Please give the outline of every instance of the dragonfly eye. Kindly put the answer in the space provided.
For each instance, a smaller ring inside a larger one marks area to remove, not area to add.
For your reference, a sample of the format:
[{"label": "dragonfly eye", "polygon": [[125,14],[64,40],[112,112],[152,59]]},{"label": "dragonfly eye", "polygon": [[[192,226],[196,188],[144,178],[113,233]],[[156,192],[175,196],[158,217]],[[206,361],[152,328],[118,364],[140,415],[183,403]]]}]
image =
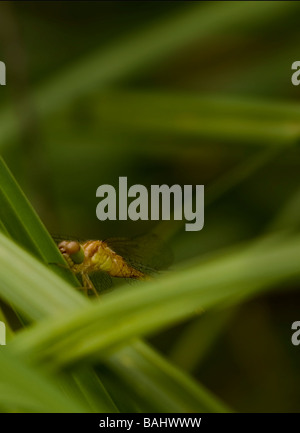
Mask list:
[{"label": "dragonfly eye", "polygon": [[79,264],[83,262],[84,260],[84,251],[82,247],[79,242],[73,241],[62,241],[58,246],[58,247],[62,254],[67,254],[71,259],[74,263]]}]

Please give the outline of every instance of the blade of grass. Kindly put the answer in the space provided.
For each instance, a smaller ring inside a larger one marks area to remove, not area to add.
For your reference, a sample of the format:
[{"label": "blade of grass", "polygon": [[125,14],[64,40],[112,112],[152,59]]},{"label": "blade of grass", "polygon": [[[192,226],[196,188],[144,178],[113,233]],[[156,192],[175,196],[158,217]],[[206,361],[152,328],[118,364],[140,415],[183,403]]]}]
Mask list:
[{"label": "blade of grass", "polygon": [[[168,362],[148,345],[137,339],[131,346],[123,347],[112,355],[108,367],[119,379],[120,383],[127,387],[130,383],[130,388],[136,400],[142,405],[143,411],[148,410],[150,401],[150,412],[161,412],[174,413],[180,410],[184,412],[227,412],[231,410],[200,384],[196,382],[185,373],[178,370],[178,368]],[[148,389],[149,397],[145,402],[144,389]],[[161,383],[164,383],[164,388],[168,392],[161,393]],[[148,371],[147,375],[141,374],[142,371]],[[134,347],[135,352],[133,355],[131,347]],[[172,380],[175,375],[177,377],[177,381]]]},{"label": "blade of grass", "polygon": [[[135,353],[134,349],[133,351],[131,347],[131,352],[132,350],[131,355],[133,359],[134,357],[135,355],[136,357]],[[5,250],[7,250],[6,247]],[[12,260],[12,262],[13,262],[13,261]],[[55,290],[55,289],[54,288],[54,290]],[[121,360],[120,361],[121,363]],[[177,380],[178,380],[178,379],[177,378]],[[200,404],[200,403],[199,402],[199,404]]]},{"label": "blade of grass", "polygon": [[[23,311],[26,316],[36,320],[46,317],[55,316],[63,312],[73,308],[81,308],[85,305],[88,305],[88,300],[81,296],[72,289],[58,277],[19,248],[14,245],[15,251],[14,257],[10,265],[11,266],[17,262],[21,265],[23,276],[19,275],[16,279],[11,275],[8,280],[4,280],[15,287],[11,291],[7,289],[6,282],[2,287],[2,293],[3,297],[13,304],[18,310]],[[17,184],[3,163],[0,170],[4,167],[6,177],[5,182],[1,185],[3,190],[6,194],[6,183],[8,186],[10,199],[14,201],[14,211],[20,218],[15,222],[21,225],[24,221],[22,214],[25,208],[25,210],[34,222],[36,215],[26,200],[24,202],[22,194]],[[57,247],[47,235],[43,242],[49,241],[49,243],[44,251],[46,260],[48,260],[48,251],[54,249],[55,251],[49,254],[57,254]],[[130,351],[133,359],[145,362],[144,355],[138,354],[133,347]],[[179,376],[182,375],[178,370],[172,369],[172,380],[179,385]],[[163,394],[168,392],[163,383],[157,383],[158,391]],[[39,236],[44,237],[43,228],[37,237],[33,229],[33,236],[36,241],[40,241]],[[155,366],[152,366],[153,374],[163,375]],[[20,258],[19,254],[26,257],[22,264],[18,262]],[[4,236],[1,238],[12,246],[13,244]],[[3,221],[4,226],[9,225],[10,221]],[[145,399],[150,398],[145,389]],[[147,376],[147,372],[140,372],[140,374]],[[3,257],[8,252],[3,249]],[[180,405],[176,410],[181,411]],[[30,217],[26,223],[30,224]],[[196,402],[201,406],[201,401]],[[37,279],[31,276],[36,275]],[[107,361],[109,365],[109,358]]]},{"label": "blade of grass", "polygon": [[[121,92],[108,93],[98,96],[95,109],[101,121],[102,126],[112,131],[117,130],[119,134],[129,133],[149,135],[153,136],[155,134],[192,136],[207,141],[216,141],[229,144],[249,144],[261,146],[281,146],[298,144],[300,136],[300,125],[299,121],[300,109],[298,103],[290,103],[283,101],[274,102],[229,97],[201,96],[181,93],[147,92]],[[142,146],[140,151],[144,151]]]},{"label": "blade of grass", "polygon": [[[53,264],[52,268],[56,273],[61,275],[75,285],[79,284],[75,277],[64,267],[65,263],[52,239],[8,169],[2,158],[0,158],[0,219],[2,227],[15,239],[23,246],[43,261]],[[8,307],[7,320],[5,320],[10,322],[11,315],[15,324],[19,312],[23,312],[28,319],[38,320],[49,314],[61,312],[69,309],[73,299],[79,306],[82,299],[79,294],[67,287],[67,292],[61,291],[61,296],[58,302],[52,295],[53,279],[47,282],[42,283],[46,285],[46,290],[40,299],[34,291],[35,284],[32,284],[30,289],[25,294],[24,292],[14,293],[18,300],[13,304],[12,308]],[[114,411],[114,407],[109,404],[105,405],[105,392],[100,393],[103,399],[102,406],[98,404],[98,410],[107,411]],[[32,308],[29,312],[27,307],[23,309],[19,302],[22,298],[24,307],[28,300],[28,295],[31,299],[35,298],[34,305],[29,302]],[[20,279],[16,284],[19,289],[23,287],[23,283]],[[18,310],[13,315],[14,305],[17,305]],[[56,264],[62,264],[62,267],[56,266]],[[26,264],[23,272],[26,272]],[[81,387],[84,388],[84,382]]]},{"label": "blade of grass", "polygon": [[[17,307],[19,311],[29,319],[34,320],[39,320],[50,315],[58,315],[73,309],[75,305],[80,307],[85,305],[85,300],[78,292],[51,271],[44,265],[36,260],[24,250],[19,247],[7,238],[0,234],[2,245],[0,255],[3,260],[1,266],[1,295],[3,299]],[[20,265],[18,273],[13,271],[16,267]],[[6,260],[10,257],[10,263]],[[8,268],[4,271],[7,264]]]},{"label": "blade of grass", "polygon": [[[166,58],[196,39],[199,44],[206,44],[209,37],[219,34],[226,29],[252,22],[256,24],[264,15],[264,26],[276,18],[281,19],[282,14],[298,7],[294,2],[272,2],[227,2],[223,4],[219,2],[208,2],[190,6],[185,5],[180,12],[166,18],[161,19],[139,32],[123,36],[121,40],[116,42],[110,46],[80,60],[39,88],[34,95],[36,109],[40,116],[44,116],[66,104],[72,103],[74,98],[113,83],[128,75],[137,69]],[[0,143],[3,145],[9,137],[18,131],[18,125],[14,117],[12,110],[8,109],[1,114],[0,121]]]},{"label": "blade of grass", "polygon": [[286,203],[271,222],[267,229],[271,231],[282,230],[284,229],[295,230],[299,227],[300,198],[300,190],[299,187],[293,195],[288,198]]},{"label": "blade of grass", "polygon": [[[64,295],[69,291],[73,292],[72,288],[65,282],[54,274],[34,258],[24,251],[10,240],[0,234],[0,292],[2,297],[13,304],[25,314],[35,318],[54,315],[56,321],[59,321],[59,314],[67,315],[67,311],[64,302],[62,306],[60,301],[64,300]],[[172,369],[169,363],[169,367],[172,371],[170,380],[180,388],[184,385],[183,377],[186,377],[186,384],[190,382],[187,377],[176,368]],[[77,304],[77,308],[80,312],[91,304],[78,294],[74,292],[77,295],[75,299],[69,298],[68,308],[71,304],[74,310],[74,301],[78,297],[83,301]],[[134,347],[129,347],[128,352],[142,363],[150,361],[137,354]],[[165,383],[156,383],[157,391],[162,394],[168,394],[168,389]],[[195,400],[196,396],[191,394],[190,398],[195,399],[194,404],[202,407],[202,400]],[[23,340],[27,333],[23,331],[19,338]],[[144,370],[139,373],[147,379],[147,374]],[[35,328],[36,332],[42,327],[42,322]],[[109,367],[111,361],[108,355],[107,363]],[[177,411],[183,410],[185,408],[178,406]],[[14,346],[13,341],[10,344],[10,351]],[[156,375],[162,375],[162,371],[157,371]],[[156,366],[154,365],[151,370],[156,371]],[[189,387],[186,385],[186,392],[189,392]],[[101,297],[101,305],[105,298]],[[29,346],[26,354],[30,354]],[[99,321],[96,326],[99,330]],[[115,364],[118,358],[115,355]],[[29,356],[33,359],[33,353]],[[115,317],[115,312],[113,312],[113,317]],[[149,349],[152,354],[154,352]]]},{"label": "blade of grass", "polygon": [[21,245],[41,260],[48,264],[59,264],[63,266],[53,266],[53,271],[66,279],[75,285],[79,283],[70,271],[66,267],[66,263],[48,232],[10,172],[4,161],[0,155],[0,222],[2,229],[1,231],[7,233]]},{"label": "blade of grass", "polygon": [[107,390],[99,378],[99,376],[93,368],[89,366],[80,365],[79,368],[59,373],[59,378],[65,390],[65,387],[69,395],[73,395],[77,396],[78,400],[82,400],[84,404],[88,406],[90,411],[97,413],[101,412],[106,413],[118,413],[119,411]]},{"label": "blade of grass", "polygon": [[[151,333],[191,316],[199,314],[205,308],[209,308],[231,300],[237,300],[256,295],[283,281],[300,276],[300,271],[297,260],[300,250],[300,237],[285,237],[281,235],[266,238],[235,249],[228,253],[207,262],[197,261],[189,268],[176,271],[146,285],[144,291],[141,287],[123,288],[122,292],[115,292],[84,308],[58,318],[54,321],[41,323],[39,327],[23,333],[21,340],[15,339],[16,347],[24,353],[29,352],[30,356],[49,364],[49,368],[60,368],[64,365],[95,355],[103,351],[103,357],[107,357],[107,350],[131,338]],[[6,246],[7,262],[15,248],[0,237],[1,244]],[[9,273],[9,266],[6,262],[5,267]]]},{"label": "blade of grass", "polygon": [[8,351],[2,348],[0,360],[0,386],[1,390],[0,397],[0,406],[4,407],[6,411],[16,412],[20,411],[25,412],[41,412],[45,413],[54,412],[87,412],[87,407],[78,403],[74,397],[64,395],[47,377],[43,375],[41,371],[36,371],[36,367],[32,368],[26,365],[16,358],[11,356]]},{"label": "blade of grass", "polygon": [[[170,359],[178,366],[191,373],[198,367],[215,342],[218,337],[222,334],[229,324],[233,317],[235,310],[229,308],[223,309],[225,310],[210,311],[188,324],[179,335],[170,352]],[[195,341],[199,341],[197,345],[195,345]]]}]

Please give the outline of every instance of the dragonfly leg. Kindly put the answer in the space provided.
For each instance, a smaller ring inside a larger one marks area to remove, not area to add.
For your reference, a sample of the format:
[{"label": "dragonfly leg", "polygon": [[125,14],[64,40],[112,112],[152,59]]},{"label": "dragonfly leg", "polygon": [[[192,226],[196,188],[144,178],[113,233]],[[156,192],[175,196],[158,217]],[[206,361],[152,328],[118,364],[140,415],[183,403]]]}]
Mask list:
[{"label": "dragonfly leg", "polygon": [[98,294],[92,282],[89,277],[86,273],[81,273],[82,280],[83,284],[83,289],[84,289],[87,296],[88,296],[88,290],[90,290],[96,295],[94,296],[98,296]]}]

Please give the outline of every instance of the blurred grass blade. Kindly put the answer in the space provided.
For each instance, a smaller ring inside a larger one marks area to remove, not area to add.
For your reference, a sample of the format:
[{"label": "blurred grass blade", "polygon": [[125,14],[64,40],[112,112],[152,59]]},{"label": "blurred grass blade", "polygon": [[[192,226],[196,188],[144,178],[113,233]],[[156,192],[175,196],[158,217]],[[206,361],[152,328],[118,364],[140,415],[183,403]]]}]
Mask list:
[{"label": "blurred grass blade", "polygon": [[[0,254],[3,259],[0,263],[1,270],[0,275],[0,290],[1,296],[31,319],[37,320],[54,316],[75,308],[81,308],[88,305],[88,300],[74,290],[47,268],[19,248],[5,236],[0,234],[1,241]],[[39,226],[41,223],[3,162],[1,168],[4,183],[0,185],[4,195],[10,197],[10,201],[15,206],[11,206],[11,217],[15,219],[16,226],[20,226],[20,231],[14,232],[17,240],[23,235],[24,231],[22,224],[26,222],[26,232],[29,225],[28,233],[32,233],[35,241],[48,243],[43,251],[45,255],[45,260],[50,262],[57,249],[48,234],[44,232],[43,226],[38,230],[31,226],[37,219]],[[146,357],[150,355],[136,353],[135,348],[130,348],[132,359],[138,360],[141,364],[149,361]],[[184,375],[173,368],[172,373],[172,380],[175,386],[185,386],[178,377]],[[156,382],[156,390],[163,395],[168,394],[168,390],[163,383]],[[153,374],[160,375],[163,373],[153,364],[152,369]],[[4,227],[10,227],[11,222],[4,217],[2,221]],[[140,371],[140,375],[147,379],[147,371]],[[150,397],[145,389],[145,400],[151,400],[151,395]],[[27,213],[27,219],[23,217],[23,212]],[[149,353],[156,354],[153,350],[149,349]],[[14,270],[18,269],[19,273],[15,274]],[[176,410],[181,411],[180,405]],[[110,364],[109,357],[106,363]],[[203,404],[197,400],[199,405]],[[33,247],[36,242],[32,242]],[[117,360],[115,355],[115,365]],[[6,205],[10,203],[6,201]]]},{"label": "blurred grass blade", "polygon": [[[199,4],[185,4],[181,10],[164,19],[160,19],[139,32],[124,36],[105,50],[101,49],[74,64],[38,89],[34,95],[36,109],[41,117],[73,101],[77,97],[113,83],[125,77],[139,68],[148,66],[152,63],[166,58],[195,40],[204,47],[209,37],[219,34],[227,28],[231,29],[234,25],[240,27],[243,23],[258,22],[264,15],[264,25],[276,18],[281,18],[284,13],[297,8],[296,2],[237,2],[231,1],[223,4],[219,2],[207,2]],[[11,110],[6,110],[0,115],[0,142],[2,146],[10,136],[18,132],[18,125]]]},{"label": "blurred grass blade", "polygon": [[44,413],[55,412],[86,412],[87,408],[77,402],[74,397],[64,395],[53,383],[53,379],[48,378],[35,368],[31,368],[10,355],[8,350],[4,347],[0,348],[1,353],[0,360],[0,407],[9,412],[40,412]]},{"label": "blurred grass blade", "polygon": [[[193,379],[168,362],[164,358],[141,341],[136,341],[131,346],[127,346],[119,350],[112,355],[108,367],[119,379],[126,389],[129,385],[134,397],[143,406],[144,411],[159,412],[193,412],[197,413],[202,412],[227,412],[231,410],[222,403],[211,393],[200,384],[195,382]],[[148,393],[147,400],[145,400],[145,394],[142,389],[147,389]],[[161,393],[161,383],[167,392]],[[141,373],[145,371],[149,373],[146,375]],[[132,352],[132,346],[135,350],[135,353]]]},{"label": "blurred grass blade", "polygon": [[[15,180],[11,174],[2,158],[0,156],[0,218],[1,224],[14,240],[16,238],[21,245],[41,259],[45,258],[43,251],[43,240],[49,236],[46,230],[41,223],[30,204],[18,186]],[[33,235],[37,239],[42,238],[39,242],[34,242]],[[22,213],[20,216],[17,211],[20,207],[22,209]]]},{"label": "blurred grass blade", "polygon": [[[217,309],[217,310],[205,312],[201,317],[197,318],[187,325],[179,335],[169,354],[171,360],[179,367],[191,373],[197,368],[199,369],[199,366],[217,339],[222,334],[223,334],[231,321],[235,311],[236,310],[228,308],[224,310]],[[197,345],[195,345],[195,341],[199,341]]]},{"label": "blurred grass blade", "polygon": [[[105,128],[112,130],[116,129],[120,133],[143,134],[153,136],[157,135],[195,137],[210,142],[219,142],[228,144],[268,146],[282,146],[298,144],[300,139],[300,108],[298,103],[279,101],[268,102],[263,100],[247,99],[228,97],[205,96],[176,92],[136,92],[117,91],[97,96],[95,109]],[[143,145],[140,149],[139,141],[139,151],[143,151]],[[130,110],[125,108],[130,106]]]},{"label": "blurred grass blade", "polygon": [[[67,286],[69,285],[58,277],[10,240],[0,233],[0,294],[28,316],[38,319],[45,316],[56,316],[55,322],[59,323],[59,317],[58,313],[64,312],[63,316],[67,315],[68,310],[74,309],[76,301],[78,315],[91,304],[84,298]],[[189,389],[185,387],[183,378],[186,376],[174,368],[169,380],[174,381],[174,385],[180,388],[182,394],[184,386],[185,392],[189,393]],[[127,350],[132,356],[142,364],[151,362],[151,355],[148,359],[136,352],[132,346]],[[168,395],[168,387],[163,383],[156,382],[155,389],[163,395]],[[23,341],[26,346],[29,341],[26,337],[26,333],[24,330],[19,338],[15,337],[15,342],[17,347]],[[42,322],[30,331],[34,333],[44,332]],[[202,400],[196,400],[195,393],[191,393],[190,397],[194,402],[195,405],[202,405]],[[34,354],[27,345],[26,354],[33,360]],[[162,375],[162,372],[153,365],[151,370],[156,371],[156,375]],[[140,371],[140,375],[146,380],[147,376],[147,371]],[[113,310],[111,319],[115,320],[117,312]],[[155,356],[154,352],[149,349],[145,356],[149,356],[149,353]],[[107,363],[110,367],[111,360],[108,353]],[[84,341],[79,337],[80,346],[84,345]],[[114,356],[114,364],[118,363],[118,357]],[[11,341],[10,349],[14,348],[15,344]],[[102,297],[100,304],[104,301],[105,297]],[[99,322],[96,323],[99,332]],[[69,302],[66,300],[69,293]],[[170,369],[172,364],[167,363]],[[123,364],[122,358],[119,365]],[[55,340],[59,344],[60,339]],[[180,406],[176,409],[180,412]],[[128,375],[125,371],[123,375]],[[145,395],[149,392],[145,390]]]},{"label": "blurred grass blade", "polygon": [[188,43],[197,39],[199,43],[205,44],[208,37],[220,32],[225,28],[231,28],[232,24],[240,25],[244,19],[249,24],[250,18],[254,20],[264,14],[271,20],[294,7],[293,2],[281,2],[271,5],[267,2],[242,4],[232,1],[225,4],[210,2],[184,5],[181,11],[151,24],[145,29],[127,36],[123,36],[121,40],[110,46],[105,51],[101,50],[82,60],[63,73],[42,89],[37,95],[37,105],[41,113],[47,112],[51,109],[71,101],[75,97],[121,79],[141,67],[145,67],[151,63],[167,58],[178,50],[183,49]]},{"label": "blurred grass blade", "polygon": [[74,284],[79,284],[71,272],[66,269],[66,264],[56,245],[17,183],[2,158],[0,156],[0,231],[7,233],[21,245],[41,260],[48,264],[60,264],[63,266],[53,266],[54,272],[64,277]]},{"label": "blurred grass blade", "polygon": [[298,188],[287,200],[284,206],[280,210],[273,220],[269,225],[267,229],[271,231],[281,230],[285,229],[286,230],[295,230],[299,227],[300,221],[299,222],[300,206],[300,188]]},{"label": "blurred grass blade", "polygon": [[2,298],[13,305],[29,319],[38,320],[48,316],[54,316],[74,309],[74,305],[80,308],[85,305],[85,300],[81,295],[62,279],[54,274],[51,270],[37,260],[19,247],[12,241],[0,233],[0,266],[1,270],[0,281],[0,293]]},{"label": "blurred grass blade", "polygon": [[0,231],[6,235],[9,236],[9,234],[5,226],[1,220],[0,218]]},{"label": "blurred grass blade", "polygon": [[177,271],[140,287],[128,288],[101,298],[101,302],[94,303],[72,313],[58,318],[54,322],[41,324],[38,328],[23,333],[22,338],[15,340],[17,350],[24,353],[28,352],[38,360],[51,363],[51,368],[57,368],[84,358],[98,356],[101,350],[105,359],[107,355],[106,349],[111,348],[133,337],[145,335],[197,314],[204,308],[209,308],[224,303],[235,302],[265,291],[272,285],[281,283],[282,281],[300,277],[298,258],[300,251],[300,237],[287,237],[277,235],[237,248],[233,251],[204,263],[196,260],[190,268]]},{"label": "blurred grass blade", "polygon": [[91,411],[97,413],[101,412],[104,413],[118,413],[119,410],[112,399],[110,394],[106,390],[110,388],[105,388],[102,382],[100,381],[99,376],[90,366],[79,365],[78,367],[73,370],[60,373],[60,380],[65,388],[68,390],[68,394],[78,396],[78,400],[83,400],[88,406]]}]

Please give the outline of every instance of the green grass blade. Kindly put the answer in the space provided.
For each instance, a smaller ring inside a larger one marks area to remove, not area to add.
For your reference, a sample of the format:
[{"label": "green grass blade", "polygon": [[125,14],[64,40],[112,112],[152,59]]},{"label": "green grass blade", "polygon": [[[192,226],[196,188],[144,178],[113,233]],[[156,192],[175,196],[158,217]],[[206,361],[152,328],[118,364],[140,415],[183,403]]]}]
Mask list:
[{"label": "green grass blade", "polygon": [[73,397],[67,396],[60,391],[50,380],[39,371],[26,365],[19,360],[9,354],[9,351],[4,347],[0,348],[1,353],[0,362],[0,406],[6,412],[41,412],[45,413],[54,412],[87,412],[87,407],[78,403]]},{"label": "green grass blade", "polygon": [[[112,132],[115,128],[119,133],[143,134],[147,136],[172,136],[195,137],[204,141],[240,145],[279,146],[298,145],[300,138],[300,128],[299,121],[300,109],[298,103],[279,101],[270,102],[257,99],[244,99],[230,96],[226,97],[205,96],[176,92],[126,92],[114,92],[98,95],[95,110],[105,126]],[[139,151],[149,152],[147,144],[142,147],[138,141]],[[154,144],[152,151],[157,151]],[[172,140],[170,145],[174,147]],[[130,106],[130,110],[125,109]]]},{"label": "green grass blade", "polygon": [[119,410],[109,394],[101,381],[100,382],[99,376],[94,369],[90,366],[79,365],[77,368],[64,372],[60,372],[59,378],[63,387],[67,389],[69,395],[73,395],[76,397],[89,407],[89,412],[100,413],[118,413]]},{"label": "green grass blade", "polygon": [[[7,233],[21,245],[41,260],[48,264],[52,264],[53,269],[57,274],[62,276],[74,284],[78,284],[76,278],[65,268],[66,264],[56,245],[31,205],[22,191],[2,158],[0,156],[0,222],[2,229],[1,231]],[[60,264],[63,266],[56,266],[53,264]]]},{"label": "green grass blade", "polygon": [[[0,233],[0,292],[2,297],[14,305],[25,314],[36,319],[47,316],[55,316],[57,322],[59,319],[59,313],[67,316],[67,310],[66,306],[71,306],[70,310],[74,308],[76,301],[78,312],[89,306],[89,302],[77,293],[73,291],[71,287],[34,258],[24,251],[10,240]],[[170,380],[174,381],[174,386],[182,387],[185,382],[181,379],[185,375],[176,370],[171,375]],[[131,353],[142,364],[146,362],[151,364],[151,356],[149,360],[142,355],[136,354],[134,348],[130,348]],[[168,394],[167,387],[162,383],[156,383],[157,392],[164,394]],[[15,342],[23,340],[25,345],[26,332],[23,332]],[[195,395],[191,395],[190,398],[195,400],[194,404],[202,405],[201,401],[195,399]],[[141,376],[147,379],[147,373],[144,371],[140,371]],[[35,327],[35,333],[42,327],[42,323]],[[26,352],[32,357],[33,354],[28,346]],[[158,368],[156,374],[162,375],[161,371]],[[110,365],[111,361],[108,355],[107,363]],[[14,346],[12,341],[10,345],[11,350]],[[116,355],[115,357],[115,365],[118,363]],[[155,364],[151,369],[156,370]],[[99,330],[99,321],[96,328]],[[152,356],[155,356],[151,350]]]},{"label": "green grass blade", "polygon": [[[85,305],[85,300],[80,294],[44,265],[3,235],[0,233],[0,262],[1,274],[0,279],[1,291],[1,297],[14,306],[29,319],[38,320],[48,316],[54,316],[73,309],[75,305],[79,307]],[[18,267],[18,272],[15,271]]]},{"label": "green grass blade", "polygon": [[51,322],[42,324],[35,330],[23,334],[17,345],[24,353],[28,351],[44,362],[51,360],[51,368],[58,367],[97,354],[102,350],[105,359],[107,349],[135,337],[151,333],[201,312],[203,308],[209,308],[230,301],[235,302],[265,291],[272,285],[278,284],[285,280],[300,276],[298,257],[300,250],[300,237],[293,237],[274,236],[236,249],[235,251],[214,260],[210,260],[206,263],[196,261],[190,268],[177,271],[141,287],[125,289],[120,292],[115,292],[90,305],[85,308]]},{"label": "green grass blade", "polygon": [[[5,245],[1,250],[4,260],[2,264],[6,271],[2,276],[1,293],[3,298],[32,320],[37,320],[47,317],[57,315],[74,308],[79,308],[87,304],[87,300],[57,277],[48,269],[21,250],[6,238],[3,237]],[[10,197],[10,201],[4,201],[0,204],[10,207],[11,211],[9,218],[4,215],[2,219],[4,227],[11,227],[9,219],[13,217],[17,230],[12,233],[18,241],[28,247],[27,237],[24,242],[23,234],[28,232],[35,239],[31,244],[34,250],[35,243],[39,243],[42,238],[47,245],[43,251],[46,260],[51,260],[57,249],[33,210],[21,191],[3,162],[1,160],[1,170],[3,182],[1,186],[4,194]],[[137,354],[134,349],[131,349],[132,356],[141,362],[146,362],[145,355]],[[157,391],[166,395],[168,391],[162,384],[156,383]],[[10,269],[13,273],[15,265],[21,272],[18,276],[14,274],[7,278]],[[178,383],[178,376],[174,373],[172,379],[174,383]],[[154,365],[152,369],[158,374],[162,374]],[[12,246],[11,257],[7,262],[7,256]],[[147,372],[140,371],[140,375],[147,377]],[[145,399],[149,397],[146,392]],[[23,219],[23,211],[26,215]],[[35,222],[39,228],[37,230]]]},{"label": "green grass blade", "polygon": [[[140,341],[136,341],[131,346],[127,346],[119,350],[112,355],[108,367],[118,378],[125,388],[130,384],[130,389],[133,395],[138,402],[143,405],[144,411],[149,411],[149,404],[151,412],[215,412],[227,412],[231,410],[204,387],[195,381],[185,373],[173,365],[155,351],[148,345]],[[147,389],[148,394],[146,399],[144,389]],[[147,375],[141,374],[147,370]]]},{"label": "green grass blade", "polygon": [[[110,85],[127,76],[138,69],[167,58],[190,43],[196,40],[200,46],[207,44],[207,39],[235,26],[239,27],[252,21],[256,23],[264,16],[264,25],[290,11],[294,8],[298,10],[294,2],[271,2],[227,2],[223,4],[216,2],[208,2],[185,7],[179,12],[153,23],[146,28],[132,34],[123,36],[121,40],[114,43],[105,50],[101,49],[72,65],[35,91],[33,99],[39,116],[44,116],[71,102],[77,97],[95,90],[95,89]],[[2,113],[0,119],[0,142],[2,146],[10,136],[18,132],[18,123],[14,117],[13,110],[9,109]]]},{"label": "green grass blade", "polygon": [[[219,309],[212,311],[207,311],[200,317],[195,318],[193,321],[186,326],[178,337],[169,354],[171,360],[178,366],[191,373],[198,368],[200,364],[213,346],[217,339],[228,327],[234,313],[234,309],[227,308],[223,310]],[[197,345],[195,345],[195,341],[199,341]]]}]

